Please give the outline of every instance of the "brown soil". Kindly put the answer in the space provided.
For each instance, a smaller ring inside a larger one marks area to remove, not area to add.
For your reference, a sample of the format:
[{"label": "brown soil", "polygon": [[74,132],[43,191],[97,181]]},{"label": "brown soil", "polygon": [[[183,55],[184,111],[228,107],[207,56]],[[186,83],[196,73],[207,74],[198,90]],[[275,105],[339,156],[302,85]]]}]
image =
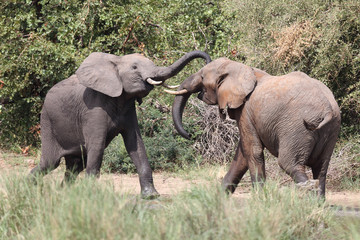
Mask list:
[{"label": "brown soil", "polygon": [[[159,173],[155,173],[153,177],[154,177],[154,184],[158,192],[162,195],[172,195],[184,191],[188,190],[193,187],[198,185],[205,185],[208,183],[204,180],[189,180],[177,177],[168,176],[165,174]],[[101,181],[111,181],[114,186],[116,191],[124,192],[132,194],[140,194],[140,187],[138,177],[137,175],[115,174],[110,174],[105,176],[101,177]],[[329,204],[350,207],[360,207],[360,192],[354,192],[346,191],[336,192],[329,190],[326,195],[326,200]],[[238,187],[233,195],[233,197],[241,199],[246,199],[250,197],[249,189],[242,189]]]},{"label": "brown soil", "polygon": [[[170,196],[189,189],[195,186],[199,186],[209,184],[206,180],[202,179],[190,180],[170,175],[166,173],[156,173],[153,175],[154,179],[154,183],[157,190],[162,196]],[[112,183],[116,191],[132,194],[140,194],[140,189],[139,180],[137,174],[105,174],[101,176],[100,181],[108,182]],[[347,207],[355,207],[360,208],[360,192],[340,191],[342,192],[335,191],[331,191],[331,189],[327,189],[326,200],[329,204]],[[18,159],[14,163],[9,161],[8,159],[19,158],[17,155],[6,155],[5,158],[0,150],[0,171],[13,172],[24,171],[28,171],[35,166],[34,160],[31,158],[22,157]],[[233,196],[234,197],[240,199],[245,199],[250,197],[249,189],[245,189],[238,187]],[[63,169],[57,169],[54,174],[62,180]]]}]

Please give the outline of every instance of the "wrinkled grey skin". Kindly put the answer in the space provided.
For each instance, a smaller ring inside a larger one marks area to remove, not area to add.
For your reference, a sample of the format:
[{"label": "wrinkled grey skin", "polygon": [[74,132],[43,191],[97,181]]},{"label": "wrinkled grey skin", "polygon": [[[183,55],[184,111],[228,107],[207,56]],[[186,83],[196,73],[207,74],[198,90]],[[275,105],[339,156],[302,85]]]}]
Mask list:
[{"label": "wrinkled grey skin", "polygon": [[74,181],[77,175],[85,168],[88,175],[99,175],[104,150],[115,136],[120,133],[124,140],[125,146],[138,171],[141,188],[141,193],[144,198],[153,198],[159,195],[155,189],[153,183],[152,173],[140,133],[136,114],[135,101],[141,102],[141,98],[147,96],[153,86],[146,82],[147,77],[157,81],[163,81],[175,75],[188,63],[195,58],[203,58],[210,62],[210,58],[205,52],[195,51],[185,55],[169,67],[158,67],[150,60],[139,54],[120,56],[103,53],[92,53],[84,61],[74,75],[60,82],[51,88],[46,96],[41,115],[41,129],[42,153],[39,165],[31,170],[30,177],[39,174],[45,174],[59,166],[61,156],[65,157],[66,167],[64,182]]},{"label": "wrinkled grey skin", "polygon": [[300,72],[295,72],[282,76],[272,76],[263,71],[221,57],[207,65],[184,81],[179,88],[189,90],[186,94],[176,96],[173,106],[173,117],[176,129],[184,138],[190,138],[182,125],[182,114],[187,100],[192,93],[200,92],[198,98],[211,105],[218,104],[221,118],[226,118],[226,108],[230,118],[235,119],[239,128],[240,138],[235,157],[222,183],[223,187],[230,192],[234,192],[236,187],[245,173],[249,168],[252,182],[263,182],[265,178],[265,167],[263,149],[267,148],[278,160],[279,166],[287,172],[300,187],[305,183],[313,184],[305,173],[305,166],[311,167],[314,179],[319,179],[319,187],[318,191],[321,196],[325,196],[325,187],[326,175],[329,163],[340,129],[340,111],[331,91],[322,83]]}]

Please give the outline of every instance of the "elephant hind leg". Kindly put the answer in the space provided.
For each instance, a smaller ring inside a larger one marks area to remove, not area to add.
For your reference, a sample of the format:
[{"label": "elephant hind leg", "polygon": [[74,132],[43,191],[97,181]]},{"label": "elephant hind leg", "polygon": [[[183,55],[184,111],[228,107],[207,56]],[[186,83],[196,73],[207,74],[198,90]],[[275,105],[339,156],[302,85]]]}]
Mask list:
[{"label": "elephant hind leg", "polygon": [[336,143],[336,138],[334,138],[334,139],[327,143],[324,149],[321,154],[318,158],[317,164],[313,166],[311,166],[314,180],[315,179],[319,179],[319,189],[320,190],[319,195],[323,197],[325,196],[325,192],[326,178],[328,168],[332,153]]},{"label": "elephant hind leg", "polygon": [[86,166],[87,162],[87,161],[86,157],[82,158],[81,157],[68,155],[69,156],[65,156],[66,165],[66,169],[63,182],[61,183],[73,183],[80,172],[83,171]]},{"label": "elephant hind leg", "polygon": [[50,158],[49,159],[47,155],[42,154],[41,159],[39,164],[31,170],[28,177],[33,181],[35,181],[37,176],[43,176],[47,174],[51,171],[58,167],[60,163],[61,157],[62,156],[50,156]]},{"label": "elephant hind leg", "polygon": [[29,175],[29,177],[33,180],[35,180],[35,176],[43,176],[45,175],[59,166],[62,155],[63,154],[61,150],[62,149],[55,140],[51,137],[46,137],[46,132],[45,130],[42,134],[42,138],[41,157],[40,162],[36,167],[32,169]]},{"label": "elephant hind leg", "polygon": [[305,163],[308,157],[306,154],[306,156],[302,155],[297,155],[292,152],[294,151],[280,151],[279,153],[278,162],[280,166],[295,182],[296,183],[302,183],[308,181],[308,177],[305,172]]}]

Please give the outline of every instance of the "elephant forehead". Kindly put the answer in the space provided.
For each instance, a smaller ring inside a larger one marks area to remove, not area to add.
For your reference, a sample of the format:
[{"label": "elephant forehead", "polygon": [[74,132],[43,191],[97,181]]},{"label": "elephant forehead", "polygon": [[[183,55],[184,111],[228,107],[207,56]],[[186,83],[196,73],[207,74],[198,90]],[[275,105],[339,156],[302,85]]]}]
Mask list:
[{"label": "elephant forehead", "polygon": [[204,77],[203,81],[203,85],[207,88],[209,89],[213,89],[213,91],[216,87],[216,82],[217,76],[216,78],[215,74],[206,74],[202,77]]},{"label": "elephant forehead", "polygon": [[132,64],[136,63],[140,63],[144,65],[156,65],[153,62],[144,56],[140,54],[136,53],[135,54],[131,54],[123,56],[122,61],[125,63]]},{"label": "elephant forehead", "polygon": [[206,88],[211,89],[215,89],[216,87],[216,81],[218,80],[219,76],[217,73],[216,69],[212,68],[210,68],[205,71],[204,70],[202,74],[203,80],[203,84]]}]

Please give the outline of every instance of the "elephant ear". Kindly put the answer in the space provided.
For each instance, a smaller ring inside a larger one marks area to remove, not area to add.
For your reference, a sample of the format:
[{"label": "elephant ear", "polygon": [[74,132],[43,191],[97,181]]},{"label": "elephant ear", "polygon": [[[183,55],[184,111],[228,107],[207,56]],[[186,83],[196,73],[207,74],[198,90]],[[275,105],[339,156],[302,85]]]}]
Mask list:
[{"label": "elephant ear", "polygon": [[84,61],[76,72],[76,76],[78,77],[80,83],[84,86],[100,92],[112,97],[117,97],[121,95],[123,90],[123,86],[117,70],[117,62],[122,58],[115,55],[104,53],[96,52],[90,54]]},{"label": "elephant ear", "polygon": [[240,107],[243,103],[248,95],[254,90],[256,83],[256,77],[254,73],[252,68],[241,63],[233,62],[229,60],[229,61],[221,65],[218,70],[219,78],[217,82],[217,95],[220,114],[223,119],[225,116],[225,111],[226,107],[233,109]]}]

